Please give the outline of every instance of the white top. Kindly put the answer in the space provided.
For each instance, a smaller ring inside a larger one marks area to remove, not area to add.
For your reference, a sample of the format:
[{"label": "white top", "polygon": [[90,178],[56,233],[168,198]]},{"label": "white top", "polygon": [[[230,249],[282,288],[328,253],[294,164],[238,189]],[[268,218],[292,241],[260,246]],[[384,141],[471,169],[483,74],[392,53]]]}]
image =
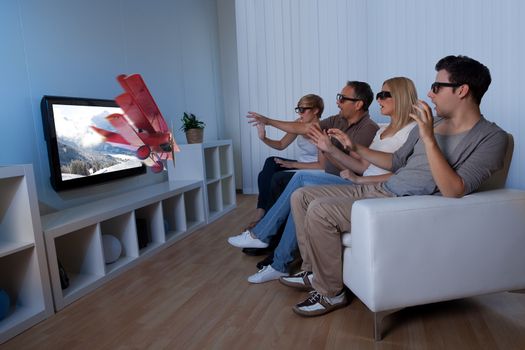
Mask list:
[{"label": "white top", "polygon": [[318,148],[302,135],[298,135],[296,139],[298,148],[299,148],[299,153],[297,159],[298,162],[310,163],[318,161]]},{"label": "white top", "polygon": [[[415,127],[416,123],[415,122],[411,122],[404,127],[395,134],[391,136],[381,139],[381,133],[386,129],[387,125],[382,125],[376,134],[369,148],[374,150],[392,153],[399,149],[406,141],[411,130]],[[368,168],[364,171],[363,176],[369,176],[380,175],[385,174],[390,172],[378,167],[372,164],[370,164]]]}]

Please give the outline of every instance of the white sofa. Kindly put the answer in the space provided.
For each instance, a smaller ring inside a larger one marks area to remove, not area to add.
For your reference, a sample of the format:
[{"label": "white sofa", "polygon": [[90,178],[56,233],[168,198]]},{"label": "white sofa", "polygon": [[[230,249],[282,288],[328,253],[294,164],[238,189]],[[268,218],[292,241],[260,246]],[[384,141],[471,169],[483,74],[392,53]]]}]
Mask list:
[{"label": "white sofa", "polygon": [[419,196],[379,199],[367,199],[356,202],[352,209],[352,232],[343,235],[344,254],[343,267],[343,279],[345,284],[374,314],[375,340],[381,340],[381,320],[390,313],[405,307],[472,296],[496,292],[516,290],[525,288],[525,191],[505,189],[488,190],[491,186],[502,187],[506,178],[513,148],[512,137],[509,135],[510,143],[505,169],[494,175],[483,187],[483,191],[474,193],[459,199],[436,196]]}]

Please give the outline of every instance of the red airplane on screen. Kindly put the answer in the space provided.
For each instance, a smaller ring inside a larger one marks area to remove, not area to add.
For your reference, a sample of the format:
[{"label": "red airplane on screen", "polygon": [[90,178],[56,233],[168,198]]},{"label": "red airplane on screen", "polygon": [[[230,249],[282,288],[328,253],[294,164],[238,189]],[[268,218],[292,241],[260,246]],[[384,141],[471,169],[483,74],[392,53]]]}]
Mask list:
[{"label": "red airplane on screen", "polygon": [[115,98],[117,103],[126,114],[112,114],[105,117],[118,132],[110,131],[93,126],[90,127],[103,137],[105,141],[118,147],[135,150],[137,157],[150,167],[154,173],[159,173],[164,169],[163,160],[175,160],[174,152],[180,151],[167,124],[143,80],[139,74],[127,75],[119,75],[117,79],[125,92]]}]

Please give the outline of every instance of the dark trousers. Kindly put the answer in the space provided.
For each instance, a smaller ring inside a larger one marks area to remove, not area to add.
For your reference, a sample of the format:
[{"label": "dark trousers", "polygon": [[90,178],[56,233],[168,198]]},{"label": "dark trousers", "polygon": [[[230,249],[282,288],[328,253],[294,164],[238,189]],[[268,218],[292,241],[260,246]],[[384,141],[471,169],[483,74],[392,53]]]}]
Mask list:
[{"label": "dark trousers", "polygon": [[291,169],[282,167],[273,160],[277,158],[289,161],[293,161],[293,160],[277,157],[268,157],[262,169],[258,176],[258,185],[259,193],[258,197],[257,208],[261,208],[268,211],[275,202],[295,173],[296,172],[284,171],[285,170],[293,170]]}]

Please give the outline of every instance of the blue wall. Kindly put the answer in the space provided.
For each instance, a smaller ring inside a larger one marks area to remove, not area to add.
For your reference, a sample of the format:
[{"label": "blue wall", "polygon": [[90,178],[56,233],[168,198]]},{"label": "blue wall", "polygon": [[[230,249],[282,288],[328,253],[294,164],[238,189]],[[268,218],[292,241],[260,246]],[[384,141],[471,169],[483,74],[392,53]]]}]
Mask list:
[{"label": "blue wall", "polygon": [[57,209],[128,190],[145,184],[165,181],[165,175],[149,174],[87,189],[57,193],[50,187],[46,145],[43,134],[39,104],[43,95],[73,96],[111,99],[122,92],[115,79],[118,74],[141,73],[169,124],[174,123],[175,139],[180,143],[185,143],[185,137],[178,129],[181,124],[180,119],[184,111],[191,111],[206,122],[205,140],[213,140],[221,137],[218,126],[224,122],[219,66],[220,59],[216,2],[212,0],[139,1],[99,0],[84,1],[76,0],[1,0],[0,5],[0,41],[2,48],[0,59],[0,101],[2,108],[0,118],[4,127],[0,143],[0,164],[33,163],[41,204]]}]

